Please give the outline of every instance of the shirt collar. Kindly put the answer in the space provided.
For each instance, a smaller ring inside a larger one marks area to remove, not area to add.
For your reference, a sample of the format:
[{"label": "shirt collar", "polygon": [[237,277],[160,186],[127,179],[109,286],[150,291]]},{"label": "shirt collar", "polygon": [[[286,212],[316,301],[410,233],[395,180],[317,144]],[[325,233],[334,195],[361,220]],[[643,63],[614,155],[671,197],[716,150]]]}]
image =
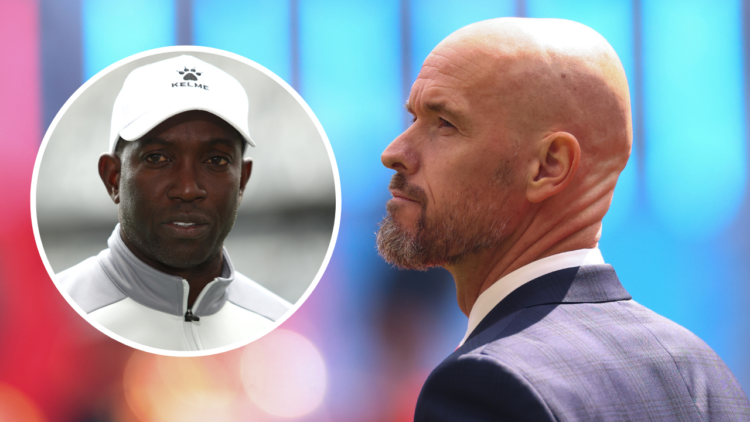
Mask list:
[{"label": "shirt collar", "polygon": [[486,317],[488,313],[506,297],[515,290],[526,283],[544,275],[562,269],[587,265],[599,265],[605,263],[599,248],[583,249],[566,252],[546,257],[528,264],[512,272],[501,278],[479,295],[470,312],[467,331],[459,346],[463,345],[466,340],[481,321]]},{"label": "shirt collar", "polygon": [[[108,240],[109,249],[103,251],[98,255],[98,259],[108,276],[119,289],[130,298],[140,304],[156,310],[178,316],[184,315],[187,310],[187,300],[189,289],[189,283],[180,277],[161,272],[148,265],[135,256],[121,238],[119,223]],[[206,285],[197,298],[191,310],[194,315],[201,316],[211,315],[219,311],[224,305],[227,299],[227,288],[234,279],[235,274],[232,263],[225,248],[223,254],[223,266],[221,275]]]}]

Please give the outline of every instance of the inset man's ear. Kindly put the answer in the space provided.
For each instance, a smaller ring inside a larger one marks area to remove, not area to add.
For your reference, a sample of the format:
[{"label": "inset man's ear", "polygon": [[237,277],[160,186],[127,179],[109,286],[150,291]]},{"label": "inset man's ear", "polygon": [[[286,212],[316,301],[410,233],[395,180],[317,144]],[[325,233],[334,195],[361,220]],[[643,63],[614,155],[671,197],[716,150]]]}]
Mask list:
[{"label": "inset man's ear", "polygon": [[540,143],[539,149],[534,157],[530,180],[527,185],[527,199],[533,203],[538,203],[561,192],[572,180],[577,170],[580,161],[581,153],[580,146],[577,140],[572,134],[565,132],[555,132],[545,137]]},{"label": "inset man's ear", "polygon": [[110,197],[115,204],[119,204],[120,200],[119,192],[119,188],[121,169],[121,164],[120,159],[116,155],[105,153],[100,156],[98,164],[98,168],[99,174],[105,186]]},{"label": "inset man's ear", "polygon": [[252,158],[247,158],[243,159],[242,166],[242,170],[240,182],[240,199],[244,192],[247,182],[249,179],[252,171],[252,167],[253,163]]}]

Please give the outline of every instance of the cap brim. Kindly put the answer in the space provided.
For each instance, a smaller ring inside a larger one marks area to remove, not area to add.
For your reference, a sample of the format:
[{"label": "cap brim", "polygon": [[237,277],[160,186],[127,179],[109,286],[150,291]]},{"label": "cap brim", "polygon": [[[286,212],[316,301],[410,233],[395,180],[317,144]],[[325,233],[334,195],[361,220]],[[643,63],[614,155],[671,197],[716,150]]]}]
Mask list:
[{"label": "cap brim", "polygon": [[228,123],[237,130],[246,142],[251,146],[256,147],[255,143],[251,138],[247,131],[230,118],[218,112],[204,101],[199,104],[197,103],[193,104],[185,103],[160,105],[139,117],[120,131],[118,136],[127,141],[132,141],[140,138],[164,121],[178,114],[188,111],[199,110],[208,112],[215,115]]}]

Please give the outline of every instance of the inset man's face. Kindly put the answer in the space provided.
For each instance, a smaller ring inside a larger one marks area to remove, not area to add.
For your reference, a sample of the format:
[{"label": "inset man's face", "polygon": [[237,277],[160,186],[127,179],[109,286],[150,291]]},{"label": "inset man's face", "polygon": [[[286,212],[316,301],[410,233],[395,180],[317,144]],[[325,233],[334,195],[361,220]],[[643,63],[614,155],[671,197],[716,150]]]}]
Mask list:
[{"label": "inset man's face", "polygon": [[243,140],[237,131],[224,121],[212,114],[200,111],[190,111],[173,117],[163,122],[141,138],[132,142],[126,141],[120,157],[121,169],[119,184],[119,217],[124,240],[138,257],[158,269],[162,266],[182,269],[195,267],[221,256],[224,240],[232,228],[251,167],[250,161],[243,165],[242,150]]}]

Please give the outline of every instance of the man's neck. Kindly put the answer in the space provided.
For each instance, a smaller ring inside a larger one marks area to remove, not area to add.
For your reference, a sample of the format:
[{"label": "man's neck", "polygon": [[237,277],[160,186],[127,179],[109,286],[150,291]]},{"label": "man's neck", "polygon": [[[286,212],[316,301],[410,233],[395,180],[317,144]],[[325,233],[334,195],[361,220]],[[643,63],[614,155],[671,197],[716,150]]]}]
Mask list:
[{"label": "man's neck", "polygon": [[530,231],[526,231],[515,239],[510,238],[508,244],[492,249],[488,249],[465,257],[455,265],[445,267],[453,275],[457,290],[457,298],[459,306],[463,313],[468,316],[479,295],[504,276],[534,261],[557,254],[574,250],[592,248],[596,246],[598,242],[601,228],[601,221],[596,224],[586,227],[561,239],[554,239],[548,233],[532,241]]},{"label": "man's neck", "polygon": [[190,287],[188,298],[188,307],[192,308],[201,291],[212,281],[221,276],[223,265],[223,254],[218,253],[218,255],[208,260],[204,263],[196,267],[185,269],[174,268],[171,272],[160,270],[176,276],[181,277],[187,281]]},{"label": "man's neck", "polygon": [[121,238],[129,250],[139,259],[146,264],[155,269],[164,273],[180,277],[187,281],[190,287],[188,298],[188,307],[192,307],[204,287],[212,281],[221,276],[224,263],[222,249],[220,249],[204,262],[196,266],[188,268],[178,268],[169,266],[150,257],[145,254],[138,249],[129,241],[125,235],[121,233]]}]

